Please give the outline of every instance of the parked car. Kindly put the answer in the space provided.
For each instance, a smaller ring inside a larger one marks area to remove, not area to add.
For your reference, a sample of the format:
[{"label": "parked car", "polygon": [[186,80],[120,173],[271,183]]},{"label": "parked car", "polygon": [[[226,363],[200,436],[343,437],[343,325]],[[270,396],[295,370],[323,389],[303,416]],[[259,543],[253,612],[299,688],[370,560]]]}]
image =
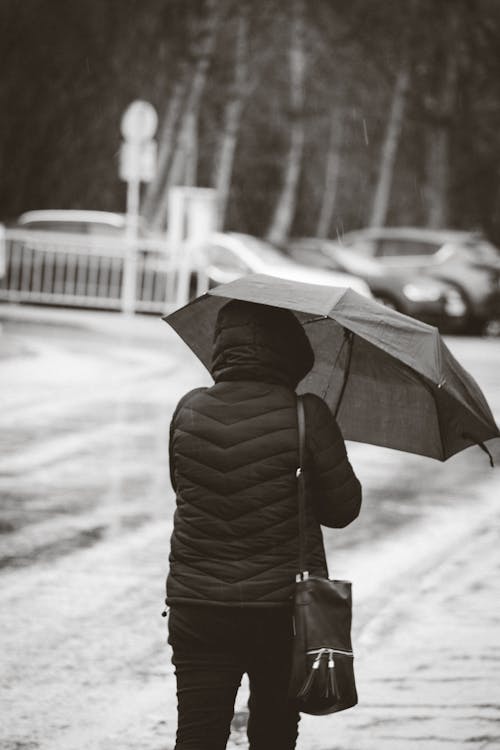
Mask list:
[{"label": "parked car", "polygon": [[207,285],[211,286],[231,281],[241,276],[252,273],[259,273],[312,284],[349,287],[365,296],[372,296],[368,285],[358,277],[342,271],[332,271],[328,269],[316,269],[290,259],[286,254],[267,243],[250,235],[235,233],[214,233],[206,244],[198,249],[198,256],[195,262],[200,273],[206,277]]},{"label": "parked car", "polygon": [[466,322],[467,306],[463,295],[455,286],[441,280],[412,272],[397,274],[388,272],[375,260],[357,254],[335,242],[308,238],[294,240],[289,243],[288,250],[292,258],[307,265],[335,270],[345,271],[357,275],[367,283],[374,297],[379,301],[389,307],[447,331],[456,331],[462,329]]},{"label": "parked car", "polygon": [[104,211],[49,209],[26,212],[0,232],[0,256],[5,255],[5,277],[0,280],[0,300],[38,304],[90,307],[97,309],[118,309],[135,305],[135,309],[146,312],[158,312],[164,310],[167,298],[170,303],[174,293],[169,282],[172,274],[160,268],[168,255],[167,235],[153,234],[139,218],[136,242],[134,235],[133,246],[138,251],[135,258],[131,255],[127,232],[127,217],[122,214]]},{"label": "parked car", "polygon": [[461,293],[467,308],[465,317],[469,331],[478,333],[483,331],[488,322],[500,319],[500,253],[494,246],[477,233],[449,230],[434,230],[418,228],[401,227],[369,229],[348,233],[341,237],[336,245],[358,256],[373,260],[389,273],[400,276],[416,273],[449,283]]},{"label": "parked car", "polygon": [[[120,237],[124,235],[126,228],[126,215],[118,213],[103,211],[63,209],[45,209],[28,211],[20,215],[15,225],[16,227],[36,231],[56,232],[99,237]],[[141,217],[139,217],[139,236],[143,238],[152,238],[153,234],[149,231]]]}]

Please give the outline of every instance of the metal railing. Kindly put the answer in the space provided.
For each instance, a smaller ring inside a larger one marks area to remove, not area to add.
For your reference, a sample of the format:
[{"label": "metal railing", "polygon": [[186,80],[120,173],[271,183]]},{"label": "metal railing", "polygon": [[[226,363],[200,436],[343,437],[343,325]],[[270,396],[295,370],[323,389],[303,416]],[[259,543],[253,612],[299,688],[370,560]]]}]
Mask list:
[{"label": "metal railing", "polygon": [[30,230],[6,229],[2,237],[5,259],[4,277],[0,280],[0,300],[108,309],[113,310],[125,309],[124,284],[126,265],[132,257],[135,279],[135,298],[132,302],[132,308],[139,312],[166,312],[187,302],[190,284],[186,284],[186,273],[192,274],[197,292],[200,285],[191,269],[186,269],[186,259],[183,252],[172,252],[166,241],[140,239],[132,244],[127,238],[113,238]]}]

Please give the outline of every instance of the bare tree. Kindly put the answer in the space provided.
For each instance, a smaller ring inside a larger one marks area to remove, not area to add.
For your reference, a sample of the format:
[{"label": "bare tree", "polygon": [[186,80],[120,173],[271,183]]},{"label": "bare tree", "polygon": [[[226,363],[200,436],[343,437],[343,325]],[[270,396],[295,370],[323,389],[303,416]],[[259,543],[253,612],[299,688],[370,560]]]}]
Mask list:
[{"label": "bare tree", "polygon": [[295,213],[305,137],[303,114],[305,95],[305,79],[306,61],[304,45],[304,15],[303,0],[293,0],[291,11],[291,34],[289,58],[290,72],[289,82],[290,86],[289,93],[290,97],[291,119],[289,147],[285,165],[282,188],[267,235],[268,240],[277,244],[282,244],[289,234]]},{"label": "bare tree", "polygon": [[156,174],[153,180],[148,184],[143,201],[141,213],[150,219],[157,205],[159,193],[167,178],[171,159],[174,148],[176,130],[188,87],[188,68],[186,60],[182,60],[180,64],[180,71],[168,101],[167,107],[163,118],[158,140],[159,147]]},{"label": "bare tree", "polygon": [[[0,81],[0,218],[7,220],[30,208],[52,206],[123,211],[125,190],[116,172],[120,116],[135,95],[153,102],[162,115],[159,131],[159,166],[157,180],[145,189],[143,211],[163,225],[169,184],[192,182],[218,187],[221,228],[230,209],[231,221],[242,231],[276,236],[281,242],[292,226],[303,233],[333,234],[336,220],[353,229],[366,221],[383,224],[388,210],[403,223],[480,227],[500,244],[500,214],[498,210],[500,143],[499,57],[500,3],[492,0],[386,0],[382,3],[358,0],[348,3],[267,0],[250,4],[249,0],[142,0],[123,13],[123,0],[51,0],[4,0],[0,4],[0,42],[6,74]],[[403,49],[408,50],[411,84],[402,103],[401,62]],[[238,17],[245,3],[249,9],[248,52],[244,51]],[[370,130],[370,142],[363,141],[362,120],[370,116],[384,128]],[[342,144],[340,126],[329,120],[332,103],[344,121]],[[239,93],[245,53],[247,73],[243,102]],[[404,120],[404,132],[398,137],[398,99]],[[222,20],[215,44],[213,29]],[[51,39],[49,46],[36,43],[40,39]],[[376,173],[374,184],[365,177]]]},{"label": "bare tree", "polygon": [[400,68],[394,86],[392,101],[387,124],[386,131],[381,153],[377,184],[375,191],[369,225],[373,227],[384,226],[388,210],[396,158],[403,127],[405,109],[410,79],[408,62],[405,55]]},{"label": "bare tree", "polygon": [[183,158],[184,162],[183,169],[183,177],[179,178],[173,175],[170,184],[182,184],[186,186],[192,186],[196,185],[197,179],[198,157],[198,132],[199,106],[187,114],[185,119],[184,132]]},{"label": "bare tree", "polygon": [[429,227],[438,228],[447,226],[450,220],[449,203],[450,175],[450,137],[457,97],[459,42],[459,16],[454,5],[443,6],[446,29],[446,44],[442,44],[442,39],[436,39],[439,47],[436,57],[437,63],[435,67],[436,94],[427,98],[427,108],[430,116],[425,135],[427,148],[425,193],[427,208],[427,223]]},{"label": "bare tree", "polygon": [[168,193],[172,186],[182,184],[195,184],[196,179],[197,153],[198,121],[201,102],[207,79],[208,73],[215,47],[217,34],[223,15],[225,3],[221,0],[206,0],[204,17],[199,20],[200,26],[199,33],[193,45],[193,54],[195,61],[191,82],[180,121],[175,142],[175,148],[168,173],[163,185],[159,192],[157,203],[152,216],[152,226],[161,227],[166,223],[168,204]]},{"label": "bare tree", "polygon": [[224,110],[224,122],[215,165],[214,184],[217,192],[218,208],[217,224],[219,229],[223,229],[228,205],[234,158],[244,103],[248,90],[248,6],[246,2],[238,5],[237,31],[235,41],[234,76],[231,93]]},{"label": "bare tree", "polygon": [[316,236],[320,238],[328,238],[334,213],[339,181],[339,176],[342,156],[341,154],[343,127],[343,114],[342,110],[339,106],[333,105],[330,115],[330,132],[328,150],[326,156],[325,181],[322,196],[321,208],[316,231]]},{"label": "bare tree", "polygon": [[433,126],[427,130],[426,136],[427,144],[427,158],[426,162],[427,174],[425,189],[428,215],[427,220],[428,226],[434,228],[445,227],[449,221],[450,144],[450,118],[453,112],[456,89],[456,62],[452,53],[448,56],[438,117]]}]

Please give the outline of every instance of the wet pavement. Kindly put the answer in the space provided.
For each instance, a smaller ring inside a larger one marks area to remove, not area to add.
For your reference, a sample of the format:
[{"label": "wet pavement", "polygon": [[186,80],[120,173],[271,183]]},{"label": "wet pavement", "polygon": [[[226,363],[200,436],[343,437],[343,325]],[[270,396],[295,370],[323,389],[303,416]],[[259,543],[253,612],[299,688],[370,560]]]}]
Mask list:
[{"label": "wet pavement", "polygon": [[[128,321],[117,315],[25,309],[3,306],[0,345],[2,430],[0,461],[0,623],[5,643],[0,662],[0,682],[4,706],[0,746],[6,750],[138,748],[160,750],[172,748],[175,729],[175,688],[161,614],[173,499],[168,479],[167,449],[169,417],[181,393],[208,380],[204,371],[161,320],[143,317]],[[350,528],[325,534],[332,574],[353,579],[355,596],[355,635],[360,706],[334,717],[303,718],[299,748],[324,750],[404,749],[416,746],[431,750],[439,744],[477,748],[500,747],[495,723],[500,717],[495,681],[500,653],[497,641],[500,555],[497,551],[499,479],[479,449],[472,449],[444,463],[352,443],[349,454],[364,486],[364,511]],[[448,345],[480,382],[500,422],[500,342],[453,337]],[[239,694],[231,747],[244,746],[246,685]],[[500,446],[490,446],[500,461]]]}]

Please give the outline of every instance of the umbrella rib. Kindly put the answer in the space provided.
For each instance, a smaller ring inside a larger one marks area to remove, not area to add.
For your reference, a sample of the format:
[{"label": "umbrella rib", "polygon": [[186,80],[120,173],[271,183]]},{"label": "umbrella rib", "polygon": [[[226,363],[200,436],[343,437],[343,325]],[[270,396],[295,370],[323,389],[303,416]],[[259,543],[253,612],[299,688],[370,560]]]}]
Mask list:
[{"label": "umbrella rib", "polygon": [[435,393],[433,389],[422,375],[416,371],[414,371],[420,381],[431,396],[435,407],[439,436],[439,440],[441,448],[441,460],[444,461],[446,460],[445,440],[444,442],[443,434],[442,423],[438,404]]},{"label": "umbrella rib", "polygon": [[338,361],[341,355],[346,342],[348,338],[347,333],[353,333],[347,330],[349,329],[344,328],[344,336],[341,345],[333,363],[331,370],[330,378],[327,383],[321,395],[321,399],[325,399],[327,395],[330,388],[333,375]]},{"label": "umbrella rib", "polygon": [[352,355],[354,334],[346,329],[345,328],[344,336],[344,340],[343,344],[341,348],[342,349],[346,341],[348,342],[348,347],[346,367],[344,372],[344,376],[342,385],[341,389],[334,414],[335,418],[336,418],[340,408],[346,387],[350,370]]},{"label": "umbrella rib", "polygon": [[[439,433],[440,442],[442,447],[442,460],[445,461],[447,457],[446,454],[445,442],[443,438],[443,433],[441,417],[435,392],[423,376],[417,373],[419,379],[427,390],[432,396],[436,411]],[[462,433],[462,437],[470,440],[488,455],[491,467],[494,467],[493,459],[490,452],[482,440],[481,442],[470,433]],[[471,411],[467,404],[461,399],[459,399],[461,403],[470,414]]]},{"label": "umbrella rib", "polygon": [[494,468],[494,464],[493,457],[491,453],[485,443],[474,438],[471,434],[467,433],[463,433],[464,438],[472,440],[488,457],[491,468]]},{"label": "umbrella rib", "polygon": [[317,316],[303,321],[302,325],[305,326],[309,324],[328,319],[328,315],[319,315]]}]

